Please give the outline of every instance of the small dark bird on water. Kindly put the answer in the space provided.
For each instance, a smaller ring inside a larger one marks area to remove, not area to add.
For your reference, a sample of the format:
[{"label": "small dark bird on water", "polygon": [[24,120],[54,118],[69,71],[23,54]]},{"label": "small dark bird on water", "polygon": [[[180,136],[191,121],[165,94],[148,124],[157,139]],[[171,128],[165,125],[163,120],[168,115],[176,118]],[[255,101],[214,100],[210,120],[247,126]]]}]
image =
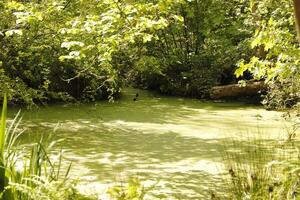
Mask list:
[{"label": "small dark bird on water", "polygon": [[137,101],[137,99],[139,95],[137,92],[135,96],[133,99],[133,101]]}]

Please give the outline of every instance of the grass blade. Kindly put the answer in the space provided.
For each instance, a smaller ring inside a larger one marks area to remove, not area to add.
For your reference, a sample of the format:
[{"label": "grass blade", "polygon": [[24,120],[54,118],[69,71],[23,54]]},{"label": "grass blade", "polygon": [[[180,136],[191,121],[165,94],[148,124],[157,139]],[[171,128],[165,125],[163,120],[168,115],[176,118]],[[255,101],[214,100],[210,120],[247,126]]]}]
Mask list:
[{"label": "grass blade", "polygon": [[[6,127],[7,106],[7,100],[6,93],[4,96],[2,112],[1,119],[0,136],[0,191],[2,194],[5,190],[6,182],[5,171],[4,152],[5,135]],[[3,198],[5,199],[5,193]]]},{"label": "grass blade", "polygon": [[4,98],[2,111],[1,120],[0,137],[0,162],[1,162],[0,164],[3,164],[4,162],[4,151],[5,135],[6,124],[7,110],[7,98],[5,94]]}]

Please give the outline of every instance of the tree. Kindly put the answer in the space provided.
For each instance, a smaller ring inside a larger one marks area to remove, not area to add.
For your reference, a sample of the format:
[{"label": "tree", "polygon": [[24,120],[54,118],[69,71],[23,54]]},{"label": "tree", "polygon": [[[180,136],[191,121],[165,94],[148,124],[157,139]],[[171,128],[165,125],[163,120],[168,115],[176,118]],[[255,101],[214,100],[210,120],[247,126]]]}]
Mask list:
[{"label": "tree", "polygon": [[291,106],[298,102],[300,96],[299,92],[300,84],[300,74],[299,70],[300,54],[299,44],[297,41],[293,8],[293,2],[286,0],[275,1],[269,0],[262,1],[252,1],[253,3],[249,6],[256,7],[254,15],[256,18],[254,26],[256,26],[256,30],[252,38],[251,43],[251,48],[262,47],[264,52],[265,53],[253,55],[250,60],[241,60],[238,65],[239,66],[235,73],[238,77],[243,75],[247,71],[251,73],[255,79],[264,79],[269,84],[270,88],[269,92],[265,97],[265,104],[271,107],[282,107]]}]

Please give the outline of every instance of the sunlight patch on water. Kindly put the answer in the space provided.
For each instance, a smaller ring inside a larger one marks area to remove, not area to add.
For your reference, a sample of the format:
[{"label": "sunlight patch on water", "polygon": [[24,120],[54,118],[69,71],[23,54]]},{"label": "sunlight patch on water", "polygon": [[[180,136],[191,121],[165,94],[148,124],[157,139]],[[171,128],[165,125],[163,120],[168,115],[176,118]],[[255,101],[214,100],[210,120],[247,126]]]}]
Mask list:
[{"label": "sunlight patch on water", "polygon": [[195,137],[205,139],[216,139],[232,137],[240,137],[239,139],[245,138],[243,136],[251,135],[244,133],[250,132],[254,135],[257,131],[262,135],[264,131],[268,135],[269,139],[271,138],[275,139],[283,137],[282,133],[284,130],[284,125],[274,125],[271,120],[270,124],[265,123],[261,123],[258,121],[251,126],[244,126],[247,121],[243,123],[245,124],[239,123],[233,124],[228,124],[225,122],[220,122],[216,127],[216,118],[215,120],[207,121],[205,122],[205,126],[201,123],[194,122],[190,121],[183,123],[148,123],[132,122],[120,120],[117,120],[103,123],[103,125],[108,127],[122,130],[133,131],[138,131],[141,133],[154,134],[152,133],[161,134],[171,132],[177,133],[183,136],[190,137]]},{"label": "sunlight patch on water", "polygon": [[[116,129],[123,129],[139,131],[141,133],[154,134],[152,133],[158,134],[162,134],[172,132],[177,133],[183,136],[196,137],[206,139],[219,138],[220,136],[218,133],[219,128],[210,128],[206,125],[205,130],[199,126],[188,125],[182,124],[160,123],[149,123],[131,122],[120,120],[115,120],[117,121],[112,121],[103,123],[103,125],[107,126],[108,127],[113,127]],[[223,135],[224,138],[227,135]]]},{"label": "sunlight patch on water", "polygon": [[145,172],[158,173],[156,174],[165,173],[179,173],[200,172],[198,173],[204,172],[213,175],[220,174],[220,172],[224,170],[221,169],[224,169],[224,165],[222,163],[209,160],[186,159],[185,159],[177,162],[158,163],[156,164],[143,164],[137,165],[139,168],[139,170],[131,170],[133,172],[138,173]]},{"label": "sunlight patch on water", "polygon": [[[168,199],[178,199],[173,196],[174,190],[187,194],[191,196],[199,197],[199,194],[195,192],[192,188],[199,184],[199,180],[194,180],[190,178],[188,182],[184,180],[177,182],[171,181],[176,179],[180,180],[183,178],[181,174],[194,174],[192,173],[200,174],[204,173],[209,174],[213,176],[220,174],[224,167],[222,163],[206,160],[188,159],[184,159],[177,162],[171,162],[152,164],[150,163],[137,165],[138,169],[129,169],[119,174],[119,180],[124,180],[124,184],[126,184],[127,176],[128,178],[130,173],[132,177],[140,175],[138,174],[152,174],[146,180],[142,180],[142,185],[147,188],[155,185],[154,189],[152,189],[145,199],[161,199],[156,197],[160,195],[168,195]],[[81,178],[81,183],[79,186],[79,190],[88,194],[92,194],[96,195],[100,199],[108,199],[107,190],[114,185],[107,183],[105,184],[101,183],[92,177],[82,174],[80,180]],[[201,190],[209,190],[209,186],[203,185]],[[171,174],[170,178],[165,179],[164,174]],[[158,178],[155,180],[150,180],[154,177]],[[182,184],[186,185],[182,188]],[[205,183],[205,180],[200,181]],[[191,186],[191,189],[187,188]],[[215,183],[216,185],[219,183]]]}]

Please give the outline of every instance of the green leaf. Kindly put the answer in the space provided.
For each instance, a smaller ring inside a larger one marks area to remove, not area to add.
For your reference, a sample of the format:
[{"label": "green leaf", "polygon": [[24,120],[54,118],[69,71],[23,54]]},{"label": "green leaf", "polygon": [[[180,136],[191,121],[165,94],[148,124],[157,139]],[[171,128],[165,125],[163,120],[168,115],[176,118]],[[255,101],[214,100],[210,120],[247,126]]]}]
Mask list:
[{"label": "green leaf", "polygon": [[18,29],[14,29],[12,30],[6,31],[5,34],[7,36],[12,36],[13,34],[22,35],[23,35],[23,34],[22,30]]},{"label": "green leaf", "polygon": [[153,36],[149,34],[147,34],[143,36],[143,43],[146,43],[152,40]]}]

